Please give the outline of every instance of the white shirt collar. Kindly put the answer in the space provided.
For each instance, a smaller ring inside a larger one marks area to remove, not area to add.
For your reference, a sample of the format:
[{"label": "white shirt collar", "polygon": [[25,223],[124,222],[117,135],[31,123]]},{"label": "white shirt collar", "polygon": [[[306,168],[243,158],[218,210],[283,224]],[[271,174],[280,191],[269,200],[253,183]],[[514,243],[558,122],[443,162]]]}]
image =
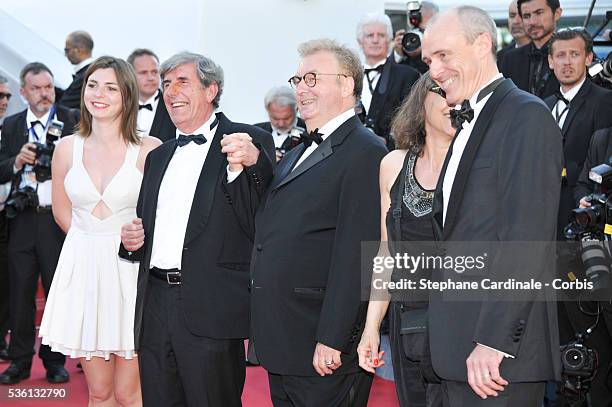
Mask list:
[{"label": "white shirt collar", "polygon": [[586,75],[581,82],[575,86],[565,93],[563,91],[560,87],[560,91],[561,93],[568,101],[572,102],[571,101],[577,94],[583,85],[586,79]]},{"label": "white shirt collar", "polygon": [[49,116],[51,111],[51,109],[44,114],[41,118],[36,117],[32,110],[28,107],[27,113],[26,116],[26,123],[29,130],[31,127],[31,123],[34,121],[40,121],[42,124],[42,128],[46,125],[49,120]]},{"label": "white shirt collar", "polygon": [[176,131],[176,137],[177,139],[179,135],[187,135],[192,134],[194,135],[199,134],[206,135],[210,133],[213,129],[210,128],[211,124],[213,123],[216,118],[216,116],[214,112],[204,124],[203,124],[198,128],[192,132],[191,133],[187,133],[182,131],[177,128]]},{"label": "white shirt collar", "polygon": [[372,69],[377,67],[386,63],[386,58],[385,58],[372,65],[370,65],[366,63],[364,63],[364,68],[367,69]]},{"label": "white shirt collar", "polygon": [[[503,77],[502,73],[498,73],[490,80],[483,86],[475,92],[469,100],[470,105],[474,110],[478,109],[479,110],[483,108],[486,103],[488,99],[488,97],[483,97],[478,103],[477,100],[478,96],[481,91],[490,84],[494,82],[496,80]],[[491,93],[488,95],[487,96],[491,95]]]},{"label": "white shirt collar", "polygon": [[332,119],[320,128],[318,129],[318,133],[320,133],[323,140],[324,140],[332,133],[339,128],[342,124],[355,115],[354,108],[352,108],[339,115]]},{"label": "white shirt collar", "polygon": [[76,73],[86,66],[93,62],[94,58],[90,57],[82,61],[78,64],[74,66],[74,72]]}]

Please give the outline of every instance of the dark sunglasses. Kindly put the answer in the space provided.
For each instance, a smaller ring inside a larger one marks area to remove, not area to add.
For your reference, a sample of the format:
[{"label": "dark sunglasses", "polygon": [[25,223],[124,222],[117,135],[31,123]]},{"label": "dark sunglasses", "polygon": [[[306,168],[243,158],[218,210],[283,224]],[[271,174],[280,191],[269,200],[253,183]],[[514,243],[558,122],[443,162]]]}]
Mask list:
[{"label": "dark sunglasses", "polygon": [[445,99],[446,98],[446,94],[445,92],[440,86],[434,85],[428,90],[430,91],[437,94],[443,98]]},{"label": "dark sunglasses", "polygon": [[0,99],[6,98],[7,100],[7,101],[11,99],[12,95],[13,94],[9,93],[0,92]]}]

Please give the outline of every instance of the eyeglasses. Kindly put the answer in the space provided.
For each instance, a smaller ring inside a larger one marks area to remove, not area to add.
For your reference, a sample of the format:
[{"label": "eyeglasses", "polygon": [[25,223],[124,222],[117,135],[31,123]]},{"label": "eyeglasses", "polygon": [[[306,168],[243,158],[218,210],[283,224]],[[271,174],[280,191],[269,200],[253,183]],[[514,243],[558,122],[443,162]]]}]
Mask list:
[{"label": "eyeglasses", "polygon": [[8,102],[12,96],[12,95],[13,94],[9,93],[0,92],[0,99],[6,98],[7,100]]},{"label": "eyeglasses", "polygon": [[439,86],[435,85],[429,89],[429,91],[437,94],[443,98],[446,99],[446,95],[445,91]]},{"label": "eyeglasses", "polygon": [[332,76],[341,76],[347,78],[349,75],[339,73],[335,74],[329,73],[322,73],[308,72],[301,77],[296,75],[296,76],[291,77],[288,81],[290,85],[293,89],[297,89],[298,86],[301,81],[304,80],[304,83],[309,87],[315,87],[317,80],[317,76],[327,75]]}]

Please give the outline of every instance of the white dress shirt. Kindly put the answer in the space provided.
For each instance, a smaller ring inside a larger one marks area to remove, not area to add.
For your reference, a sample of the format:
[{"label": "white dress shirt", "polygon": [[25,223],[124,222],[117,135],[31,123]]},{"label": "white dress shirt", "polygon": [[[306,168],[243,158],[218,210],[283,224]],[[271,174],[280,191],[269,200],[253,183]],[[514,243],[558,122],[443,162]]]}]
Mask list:
[{"label": "white dress shirt", "polygon": [[[19,188],[29,186],[37,190],[38,197],[40,206],[47,206],[51,205],[51,187],[52,181],[50,180],[40,183],[36,181],[33,165],[24,165]],[[28,127],[28,142],[32,143],[35,142],[46,143],[46,129],[53,119],[57,119],[56,115],[52,118],[50,116],[51,110],[46,113],[41,118],[37,118],[29,107],[26,116],[26,124]],[[41,124],[36,123],[33,129],[31,123],[38,120]],[[15,167],[13,169],[16,173],[17,171]]]},{"label": "white dress shirt", "polygon": [[[216,118],[214,114],[200,127],[191,134],[202,134],[208,142],[200,145],[192,142],[182,147],[177,147],[163,177],[158,195],[158,200],[150,266],[165,269],[181,269],[182,256],[186,230],[197,184],[217,127],[209,128]],[[184,133],[177,129],[176,137]]]},{"label": "white dress shirt", "polygon": [[[444,224],[451,192],[461,158],[473,129],[482,110],[492,94],[491,92],[477,103],[477,97],[481,90],[496,80],[503,77],[502,74],[497,74],[481,88],[476,91],[469,100],[470,104],[474,111],[474,118],[469,122],[463,122],[462,129],[457,136],[453,144],[451,157],[448,164],[444,177],[443,184],[443,224]],[[482,344],[477,344],[500,353],[505,357],[510,358],[514,358],[514,356]]]},{"label": "white dress shirt", "polygon": [[[374,71],[367,74],[369,75],[364,74],[362,95],[361,96],[361,100],[365,110],[366,115],[370,108],[372,97],[372,93],[369,87],[368,76],[369,76],[373,90],[375,90],[381,75],[382,74],[378,72]],[[372,69],[384,64],[386,61],[386,59],[382,59],[373,65],[364,64],[364,69]]]},{"label": "white dress shirt", "polygon": [[152,111],[145,108],[139,109],[137,119],[137,124],[138,130],[144,133],[149,134],[155,115],[158,104],[160,101],[161,91],[157,90],[159,91],[142,104],[139,100],[139,105],[143,105],[150,104],[152,107]]},{"label": "white dress shirt", "polygon": [[[554,107],[553,106],[552,113],[553,117],[558,122],[559,128],[563,128],[563,126],[569,112],[569,108],[563,100],[559,99]],[[570,103],[577,94],[583,85],[586,79],[586,76],[580,83],[576,85],[565,93],[563,91],[561,87],[560,89],[561,95]]]},{"label": "white dress shirt", "polygon": [[[320,133],[323,140],[326,140],[329,135],[339,128],[342,124],[355,115],[354,108],[348,110],[337,116],[318,129],[318,133]],[[308,148],[306,148],[302,155],[292,170],[292,171],[300,165],[308,156],[314,152],[319,145],[313,142]]]},{"label": "white dress shirt", "polygon": [[90,64],[94,61],[94,58],[92,57],[88,58],[87,58],[79,63],[75,65],[74,65],[73,69],[75,74],[84,67]]}]

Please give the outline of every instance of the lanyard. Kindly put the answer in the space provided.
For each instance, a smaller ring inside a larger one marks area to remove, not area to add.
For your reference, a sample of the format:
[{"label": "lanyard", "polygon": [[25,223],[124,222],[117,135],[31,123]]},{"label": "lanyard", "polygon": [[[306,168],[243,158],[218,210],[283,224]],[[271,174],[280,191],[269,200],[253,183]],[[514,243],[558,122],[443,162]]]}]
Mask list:
[{"label": "lanyard", "polygon": [[[44,125],[43,134],[46,134],[47,131],[49,126],[55,115],[56,110],[56,106],[54,104],[50,110],[48,118],[46,124]],[[29,128],[29,133],[33,136],[36,141],[41,142],[40,138],[34,129],[34,125]],[[28,123],[26,123],[27,127]]]}]

